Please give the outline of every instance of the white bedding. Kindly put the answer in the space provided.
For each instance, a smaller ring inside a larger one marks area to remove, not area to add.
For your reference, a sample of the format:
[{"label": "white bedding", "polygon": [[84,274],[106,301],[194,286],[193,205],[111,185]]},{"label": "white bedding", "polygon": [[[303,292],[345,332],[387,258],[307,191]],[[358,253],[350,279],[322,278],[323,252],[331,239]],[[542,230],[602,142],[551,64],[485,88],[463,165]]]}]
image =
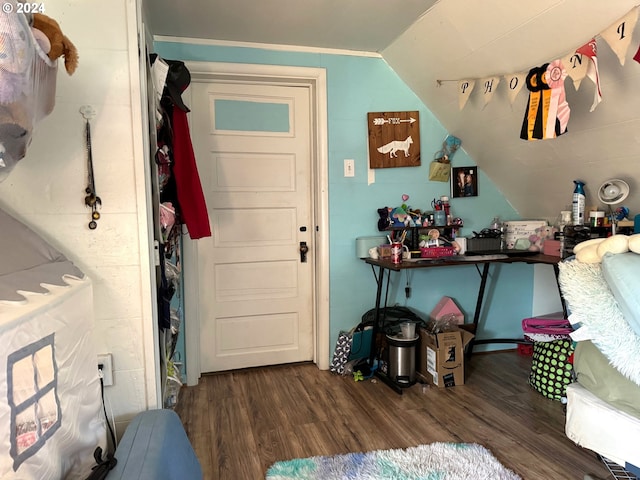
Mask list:
[{"label": "white bedding", "polygon": [[591,340],[608,359],[612,365],[628,379],[640,386],[640,340],[624,317],[602,273],[601,265],[584,263],[574,260],[565,261],[558,263],[559,271],[558,280],[565,300],[571,313],[568,318],[576,330],[570,336],[576,341]]},{"label": "white bedding", "polygon": [[640,419],[618,410],[602,400],[577,383],[573,383],[567,387],[567,414],[565,428],[566,435],[579,446],[592,450],[624,467],[626,462],[636,466],[640,466],[640,448],[638,448],[638,440],[640,436]]},{"label": "white bedding", "polygon": [[94,464],[93,452],[98,445],[105,449],[106,432],[101,410],[101,403],[96,354],[92,339],[93,317],[92,289],[90,280],[65,277],[66,286],[44,285],[48,294],[20,292],[27,300],[19,302],[0,302],[0,342],[2,349],[0,356],[0,431],[4,432],[0,437],[0,480],[55,479],[73,479],[86,478]]}]

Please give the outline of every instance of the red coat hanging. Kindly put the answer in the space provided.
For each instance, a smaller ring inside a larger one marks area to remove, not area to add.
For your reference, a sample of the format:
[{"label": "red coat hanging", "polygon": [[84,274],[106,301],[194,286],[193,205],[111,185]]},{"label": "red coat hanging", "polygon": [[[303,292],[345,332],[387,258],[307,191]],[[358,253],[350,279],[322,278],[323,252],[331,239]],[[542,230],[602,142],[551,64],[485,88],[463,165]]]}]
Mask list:
[{"label": "red coat hanging", "polygon": [[173,137],[173,154],[174,162],[173,171],[176,182],[178,200],[184,222],[192,239],[197,239],[211,236],[207,207],[202,189],[190,136],[187,117],[187,113],[181,109],[174,106],[172,115]]}]

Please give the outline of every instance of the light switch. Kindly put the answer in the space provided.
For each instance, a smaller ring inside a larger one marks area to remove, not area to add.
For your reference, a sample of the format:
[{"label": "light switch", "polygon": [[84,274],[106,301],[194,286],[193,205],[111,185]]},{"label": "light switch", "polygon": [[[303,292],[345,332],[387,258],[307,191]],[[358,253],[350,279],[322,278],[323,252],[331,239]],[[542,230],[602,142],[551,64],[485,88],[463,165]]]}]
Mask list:
[{"label": "light switch", "polygon": [[354,177],[355,175],[355,163],[353,159],[345,159],[344,162],[344,177]]}]

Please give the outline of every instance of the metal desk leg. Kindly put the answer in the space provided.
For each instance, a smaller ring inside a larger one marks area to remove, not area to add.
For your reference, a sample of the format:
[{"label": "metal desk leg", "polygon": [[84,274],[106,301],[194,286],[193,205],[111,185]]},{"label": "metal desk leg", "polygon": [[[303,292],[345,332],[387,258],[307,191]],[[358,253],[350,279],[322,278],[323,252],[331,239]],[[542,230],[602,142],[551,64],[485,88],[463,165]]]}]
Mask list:
[{"label": "metal desk leg", "polygon": [[[496,338],[480,340],[476,336],[470,343],[467,349],[467,358],[470,358],[472,354],[474,345],[494,343],[513,344],[520,344],[531,345],[531,342],[523,338]],[[487,278],[489,264],[487,262],[484,266],[482,278],[474,320],[474,325],[475,333],[477,336],[477,328],[479,320],[482,301]],[[567,319],[567,308],[558,282],[559,268],[557,264],[553,265],[563,310],[564,316]]]},{"label": "metal desk leg", "polygon": [[[481,279],[474,316],[473,322],[474,328],[474,334],[477,334],[477,329],[479,321],[482,308],[483,299],[487,281],[490,263],[483,263],[483,267],[481,275]],[[469,344],[467,348],[467,358],[471,357],[473,351],[474,339]]]},{"label": "metal desk leg", "polygon": [[553,264],[553,267],[557,285],[563,312],[564,318],[567,319],[568,317],[568,312],[565,300],[560,286],[559,279],[559,268],[558,264]]},{"label": "metal desk leg", "polygon": [[[372,330],[372,335],[371,340],[369,362],[369,366],[373,367],[376,354],[376,350],[375,348],[378,329],[380,318],[380,307],[382,288],[384,281],[384,267],[381,266],[379,269],[379,273],[376,277],[377,285],[375,308],[374,323]],[[374,270],[374,277],[375,275],[375,270],[373,264],[371,269]]]}]

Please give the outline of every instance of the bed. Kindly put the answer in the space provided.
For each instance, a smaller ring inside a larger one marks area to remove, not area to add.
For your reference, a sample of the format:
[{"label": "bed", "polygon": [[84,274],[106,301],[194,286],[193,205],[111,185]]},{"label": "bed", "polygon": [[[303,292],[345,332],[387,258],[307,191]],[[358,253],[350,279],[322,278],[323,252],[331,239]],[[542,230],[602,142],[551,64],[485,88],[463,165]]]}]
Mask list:
[{"label": "bed", "polygon": [[568,317],[576,330],[570,335],[577,342],[574,358],[576,381],[567,387],[567,412],[565,430],[568,437],[579,446],[592,450],[600,456],[616,479],[625,479],[640,476],[640,452],[637,441],[640,436],[640,301],[637,294],[640,288],[640,255],[632,252],[605,255],[600,263],[582,263],[572,258],[559,263],[559,281],[563,296],[571,313]]},{"label": "bed", "polygon": [[95,462],[93,454],[97,446],[106,449],[106,431],[103,417],[95,350],[92,337],[93,317],[92,281],[64,256],[23,224],[0,209],[0,343],[3,347],[0,356],[0,450],[0,479],[67,479],[86,478]]}]

